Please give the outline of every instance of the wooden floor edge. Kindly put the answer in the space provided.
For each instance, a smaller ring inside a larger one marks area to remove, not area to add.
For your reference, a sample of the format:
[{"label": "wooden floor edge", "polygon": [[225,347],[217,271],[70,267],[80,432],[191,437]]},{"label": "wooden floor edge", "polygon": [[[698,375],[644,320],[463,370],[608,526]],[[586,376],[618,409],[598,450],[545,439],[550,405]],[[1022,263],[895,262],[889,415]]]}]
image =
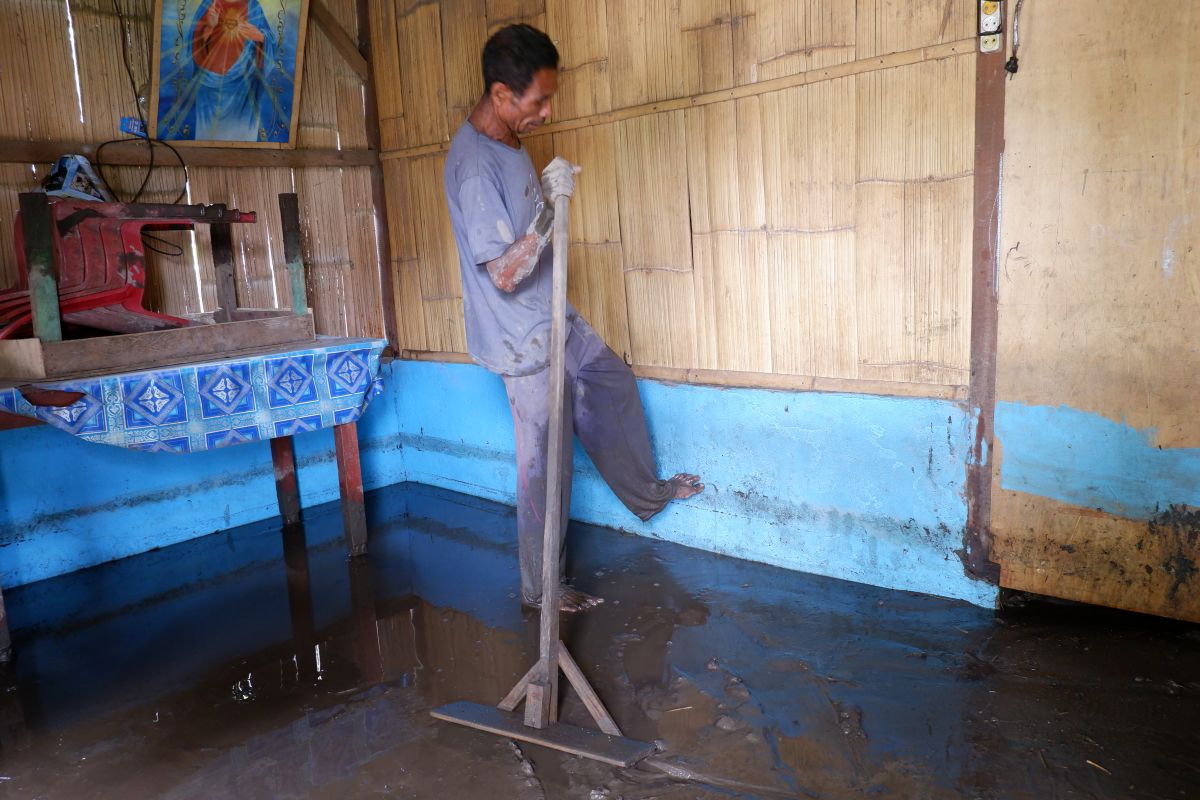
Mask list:
[{"label": "wooden floor edge", "polygon": [[[247,149],[198,146],[172,141],[187,167],[242,168],[283,167],[299,168],[310,167],[362,167],[377,166],[380,162],[380,151],[366,148],[336,149],[327,148]],[[97,145],[90,142],[0,138],[0,163],[35,164],[50,164],[63,154],[80,154],[97,161]],[[113,143],[101,153],[103,164],[113,166],[146,166],[150,160],[145,141],[132,138]],[[163,146],[155,151],[155,163],[162,168],[175,168],[179,166],[176,156]]]}]

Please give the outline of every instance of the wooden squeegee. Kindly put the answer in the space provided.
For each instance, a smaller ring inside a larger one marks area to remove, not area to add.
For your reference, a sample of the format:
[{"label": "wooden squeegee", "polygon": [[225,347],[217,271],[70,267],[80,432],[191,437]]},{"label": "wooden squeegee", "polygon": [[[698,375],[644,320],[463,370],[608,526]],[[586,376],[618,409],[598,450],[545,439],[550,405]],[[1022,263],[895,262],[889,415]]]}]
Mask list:
[{"label": "wooden squeegee", "polygon": [[[569,197],[554,197],[551,354],[549,438],[542,576],[543,593],[540,614],[539,659],[496,707],[462,701],[449,704],[431,711],[435,718],[552,748],[618,766],[630,766],[656,751],[655,745],[625,738],[559,637],[561,589],[558,558],[566,521],[562,517],[562,487],[561,472],[564,416],[567,270]],[[557,722],[560,668],[583,701],[600,730],[590,730]],[[524,699],[524,717],[514,711]]]}]

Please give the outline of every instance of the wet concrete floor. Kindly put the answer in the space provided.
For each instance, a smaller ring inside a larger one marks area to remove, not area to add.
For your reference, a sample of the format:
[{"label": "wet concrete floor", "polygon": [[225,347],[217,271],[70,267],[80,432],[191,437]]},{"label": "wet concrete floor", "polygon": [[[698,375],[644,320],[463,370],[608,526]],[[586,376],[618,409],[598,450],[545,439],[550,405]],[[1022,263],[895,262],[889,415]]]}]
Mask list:
[{"label": "wet concrete floor", "polygon": [[[627,735],[662,744],[662,759],[687,771],[673,777],[646,768],[620,769],[429,719],[429,709],[457,699],[496,703],[535,659],[537,622],[518,609],[514,514],[510,508],[427,487],[406,484],[370,494],[371,556],[359,563],[346,562],[337,506],[309,511],[304,532],[282,535],[276,524],[251,525],[7,593],[18,656],[0,700],[0,796],[18,798],[588,798],[1187,798],[1200,794],[1200,628],[1142,617],[1033,601],[998,614],[955,602],[804,575],[588,526],[571,526],[569,573],[578,587],[607,598],[604,606],[564,626],[564,640]],[[587,714],[577,697],[566,693],[563,720],[586,725]]]}]

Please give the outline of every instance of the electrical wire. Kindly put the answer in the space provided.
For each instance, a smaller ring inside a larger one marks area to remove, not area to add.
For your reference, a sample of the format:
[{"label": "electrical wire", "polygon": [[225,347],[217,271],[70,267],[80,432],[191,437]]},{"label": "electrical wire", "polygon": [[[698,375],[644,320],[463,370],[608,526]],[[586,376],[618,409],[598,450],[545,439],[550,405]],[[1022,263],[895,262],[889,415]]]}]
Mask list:
[{"label": "electrical wire", "polygon": [[1013,55],[1016,56],[1019,45],[1019,19],[1024,0],[1017,0],[1017,2],[1014,10],[1013,33]]},{"label": "electrical wire", "polygon": [[186,195],[189,178],[187,166],[179,150],[163,139],[150,137],[148,124],[139,97],[136,80],[131,64],[129,46],[128,20],[120,5],[119,0],[111,0],[114,11],[117,16],[121,29],[121,47],[122,61],[129,83],[134,104],[143,134],[113,139],[103,142],[96,148],[97,171],[103,169],[102,152],[105,148],[117,143],[134,141],[146,143],[148,150],[148,164],[143,180],[129,202],[138,202],[145,192],[154,171],[158,166],[155,161],[155,145],[159,144],[170,150],[184,175],[183,182],[178,193],[172,202],[178,204]]},{"label": "electrical wire", "polygon": [[[155,145],[160,144],[171,151],[183,172],[183,181],[179,191],[172,203],[177,204],[186,197],[189,178],[187,166],[179,150],[165,140],[149,137],[149,127],[140,100],[135,76],[132,69],[129,51],[129,40],[128,21],[118,0],[111,1],[121,29],[120,33],[122,60],[130,86],[136,110],[143,134],[107,140],[96,147],[94,159],[97,172],[104,181],[102,153],[104,149],[114,144],[133,141],[144,142],[148,149],[148,163],[141,183],[129,202],[137,203],[145,193],[157,165],[155,161]],[[160,237],[143,233],[147,248],[162,255],[177,257],[184,255],[183,248]],[[152,245],[151,240],[171,249],[165,250]]]},{"label": "electrical wire", "polygon": [[1006,63],[1005,68],[1008,73],[1010,78],[1017,73],[1019,66],[1018,54],[1019,44],[1019,20],[1024,0],[1017,0],[1013,15],[1012,51],[1010,57]]}]

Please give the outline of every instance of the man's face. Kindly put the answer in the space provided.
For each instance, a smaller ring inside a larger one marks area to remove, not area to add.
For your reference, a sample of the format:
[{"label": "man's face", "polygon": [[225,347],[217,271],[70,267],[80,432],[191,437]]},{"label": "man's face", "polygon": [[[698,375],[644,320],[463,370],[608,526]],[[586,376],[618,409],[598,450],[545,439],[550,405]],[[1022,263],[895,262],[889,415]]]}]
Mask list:
[{"label": "man's face", "polygon": [[557,89],[557,70],[550,68],[543,68],[535,72],[523,95],[517,96],[506,86],[502,86],[498,111],[508,127],[518,134],[527,133],[547,122],[551,115],[551,100]]}]

